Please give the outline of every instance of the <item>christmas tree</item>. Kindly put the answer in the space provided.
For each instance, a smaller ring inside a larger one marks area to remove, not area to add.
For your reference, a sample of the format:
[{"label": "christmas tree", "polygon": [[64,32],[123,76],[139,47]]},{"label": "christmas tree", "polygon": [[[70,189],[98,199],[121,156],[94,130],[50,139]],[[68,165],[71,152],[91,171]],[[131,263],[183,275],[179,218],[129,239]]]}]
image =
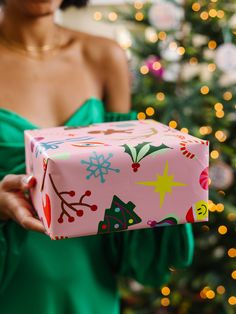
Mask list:
[{"label": "christmas tree", "polygon": [[208,223],[193,224],[196,243],[193,264],[187,270],[172,270],[173,274],[171,281],[161,289],[145,288],[136,282],[124,279],[121,289],[123,297],[123,313],[128,314],[136,313],[149,314],[155,313],[202,314],[231,314],[236,313],[236,188],[235,180],[236,156],[236,84],[236,1],[213,0],[209,1],[176,0],[168,1],[156,0],[158,1],[136,1],[119,11],[109,13],[108,18],[112,22],[119,18],[127,22],[131,36],[121,36],[120,44],[126,49],[130,62],[130,67],[133,78],[133,106],[138,112],[138,119],[151,118],[195,136],[210,141],[210,189],[209,200],[210,218]]}]

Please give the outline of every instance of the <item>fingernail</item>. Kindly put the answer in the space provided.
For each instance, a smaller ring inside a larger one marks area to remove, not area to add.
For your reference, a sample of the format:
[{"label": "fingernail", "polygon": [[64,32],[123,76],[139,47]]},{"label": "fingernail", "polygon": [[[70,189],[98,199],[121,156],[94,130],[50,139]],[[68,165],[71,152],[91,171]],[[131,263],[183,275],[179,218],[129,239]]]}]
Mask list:
[{"label": "fingernail", "polygon": [[27,185],[30,183],[36,182],[35,177],[34,179],[33,175],[28,175],[30,176],[24,176],[22,180],[23,183]]}]

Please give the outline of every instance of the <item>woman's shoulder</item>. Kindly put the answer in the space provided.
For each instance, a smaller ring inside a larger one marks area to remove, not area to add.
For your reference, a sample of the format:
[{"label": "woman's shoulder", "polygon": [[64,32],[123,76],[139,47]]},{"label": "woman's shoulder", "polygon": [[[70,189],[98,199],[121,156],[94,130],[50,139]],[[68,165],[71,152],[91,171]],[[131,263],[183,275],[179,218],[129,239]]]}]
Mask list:
[{"label": "woman's shoulder", "polygon": [[98,62],[105,61],[103,62],[108,63],[111,61],[115,60],[119,62],[120,59],[125,57],[125,53],[121,46],[118,43],[118,42],[113,39],[80,31],[68,30],[76,43],[82,48],[87,57],[88,57],[95,61],[100,61]]}]

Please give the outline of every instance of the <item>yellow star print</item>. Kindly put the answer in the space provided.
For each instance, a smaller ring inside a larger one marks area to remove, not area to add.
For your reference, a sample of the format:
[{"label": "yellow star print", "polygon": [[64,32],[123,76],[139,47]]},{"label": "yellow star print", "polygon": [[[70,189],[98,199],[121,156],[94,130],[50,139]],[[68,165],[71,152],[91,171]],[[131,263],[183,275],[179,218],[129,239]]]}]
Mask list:
[{"label": "yellow star print", "polygon": [[137,182],[135,183],[140,184],[148,186],[155,186],[155,192],[159,192],[160,194],[160,207],[162,207],[164,201],[165,195],[167,192],[171,193],[172,191],[172,187],[175,186],[187,186],[187,184],[182,183],[173,181],[174,176],[172,175],[173,176],[168,175],[168,161],[166,161],[166,163],[163,175],[157,175],[157,179],[156,181],[142,182]]}]

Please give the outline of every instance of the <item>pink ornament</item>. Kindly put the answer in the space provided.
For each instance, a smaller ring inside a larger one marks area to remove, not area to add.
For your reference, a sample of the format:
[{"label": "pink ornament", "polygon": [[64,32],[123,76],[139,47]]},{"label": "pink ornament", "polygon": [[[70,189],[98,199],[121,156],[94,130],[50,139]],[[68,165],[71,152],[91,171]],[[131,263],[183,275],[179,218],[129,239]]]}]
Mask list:
[{"label": "pink ornament", "polygon": [[164,74],[164,70],[160,62],[160,58],[156,56],[152,55],[146,59],[145,64],[148,68],[151,74],[156,77],[158,78],[162,78]]}]

